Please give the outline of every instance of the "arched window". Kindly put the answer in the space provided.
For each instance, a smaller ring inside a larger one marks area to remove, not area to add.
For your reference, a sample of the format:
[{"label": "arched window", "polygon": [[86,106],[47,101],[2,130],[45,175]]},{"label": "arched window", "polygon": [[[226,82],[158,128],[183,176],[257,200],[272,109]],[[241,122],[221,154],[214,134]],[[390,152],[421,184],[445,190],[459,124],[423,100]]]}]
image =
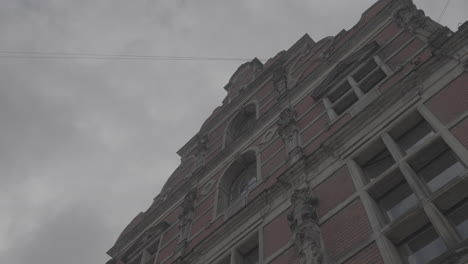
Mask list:
[{"label": "arched window", "polygon": [[228,127],[226,131],[225,140],[225,146],[229,145],[229,144],[254,127],[257,118],[256,111],[256,106],[253,102],[243,108],[232,120]]},{"label": "arched window", "polygon": [[252,150],[243,154],[230,165],[221,179],[218,200],[218,212],[222,212],[228,208],[235,210],[240,209],[245,203],[245,199],[250,191],[255,187],[258,181],[256,152]]}]

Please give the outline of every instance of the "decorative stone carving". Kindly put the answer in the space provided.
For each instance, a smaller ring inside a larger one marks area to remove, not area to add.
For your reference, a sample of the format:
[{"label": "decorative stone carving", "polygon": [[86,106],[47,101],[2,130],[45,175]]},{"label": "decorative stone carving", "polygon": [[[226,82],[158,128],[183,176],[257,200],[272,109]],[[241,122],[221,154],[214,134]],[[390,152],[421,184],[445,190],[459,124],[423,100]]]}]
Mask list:
[{"label": "decorative stone carving", "polygon": [[320,235],[320,228],[318,224],[318,219],[316,211],[317,203],[317,198],[310,192],[309,188],[302,188],[300,189],[296,189],[292,194],[291,201],[293,210],[288,216],[289,225],[293,235],[293,241],[299,251],[300,257],[300,264],[323,264],[323,252]]},{"label": "decorative stone carving", "polygon": [[186,263],[184,259],[186,252],[188,244],[188,240],[191,229],[191,226],[193,218],[193,214],[195,205],[196,195],[197,194],[196,189],[192,189],[185,195],[184,200],[181,205],[182,209],[182,213],[179,217],[179,241],[177,247],[174,252],[174,258],[176,259],[176,263],[181,264]]},{"label": "decorative stone carving", "polygon": [[419,28],[425,28],[428,18],[422,10],[417,9],[413,3],[408,2],[399,9],[393,15],[395,23],[401,27],[405,28],[411,32],[413,32]]},{"label": "decorative stone carving", "polygon": [[278,127],[278,132],[281,137],[285,143],[287,152],[290,159],[294,158],[296,160],[302,156],[302,150],[299,129],[297,125],[296,114],[295,110],[289,107],[284,110],[280,113],[280,118],[277,123]]},{"label": "decorative stone carving", "polygon": [[180,234],[179,241],[184,241],[188,239],[188,237],[192,220],[196,196],[196,190],[192,189],[185,195],[184,200],[181,206],[182,208],[182,213],[179,217],[179,226]]},{"label": "decorative stone carving", "polygon": [[287,72],[286,79],[286,86],[289,90],[293,89],[301,78],[304,73],[306,69],[302,69],[302,71],[298,72],[297,72],[305,61],[309,58],[313,46],[312,45],[314,44],[309,43],[305,43],[300,52],[297,56]]},{"label": "decorative stone carving", "polygon": [[287,75],[283,67],[282,67],[273,73],[273,77],[272,79],[274,87],[279,94],[281,95],[285,94],[288,90],[287,81]]},{"label": "decorative stone carving", "polygon": [[205,136],[202,136],[199,140],[197,146],[195,150],[195,168],[197,169],[202,167],[205,166],[207,154],[208,154],[208,138],[205,134]]}]

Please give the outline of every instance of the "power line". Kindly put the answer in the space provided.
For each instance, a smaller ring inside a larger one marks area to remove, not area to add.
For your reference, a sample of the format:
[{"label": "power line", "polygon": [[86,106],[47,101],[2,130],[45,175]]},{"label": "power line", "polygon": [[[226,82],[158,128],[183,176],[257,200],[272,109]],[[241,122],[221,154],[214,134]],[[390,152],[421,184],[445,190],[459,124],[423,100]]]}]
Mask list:
[{"label": "power line", "polygon": [[[150,55],[141,55],[119,54],[109,54],[87,53],[76,53],[54,52],[41,52],[19,51],[0,51],[0,58],[23,59],[78,59],[85,60],[89,59],[100,60],[143,60],[166,61],[249,61],[252,59],[229,57],[213,57],[191,56],[172,56]],[[327,62],[334,63],[343,62],[344,60],[315,59],[310,62]],[[396,65],[402,64],[405,62],[387,62],[387,64]],[[261,61],[267,61],[270,59],[258,59]]]},{"label": "power line", "polygon": [[131,59],[136,60],[140,59],[145,60],[176,60],[217,61],[249,61],[250,59],[243,58],[227,57],[213,57],[191,56],[171,56],[149,55],[141,55],[119,54],[109,54],[87,53],[76,53],[54,52],[41,52],[19,51],[0,51],[0,54],[9,54],[7,55],[0,55],[0,58],[34,58],[67,59]]},{"label": "power line", "polygon": [[444,15],[449,5],[451,0],[447,0],[447,1],[444,8],[439,16],[438,21],[437,19],[438,24]]}]

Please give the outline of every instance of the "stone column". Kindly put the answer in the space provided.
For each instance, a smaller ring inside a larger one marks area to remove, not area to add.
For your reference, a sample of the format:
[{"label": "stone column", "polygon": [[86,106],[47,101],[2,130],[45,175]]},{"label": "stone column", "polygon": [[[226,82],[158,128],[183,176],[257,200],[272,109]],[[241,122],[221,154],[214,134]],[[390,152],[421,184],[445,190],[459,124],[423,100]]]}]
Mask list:
[{"label": "stone column", "polygon": [[179,240],[178,245],[175,252],[175,258],[177,261],[177,263],[184,263],[183,258],[186,253],[189,235],[190,234],[193,217],[194,208],[196,196],[196,190],[192,189],[185,195],[184,200],[182,204],[182,213],[179,217]]},{"label": "stone column", "polygon": [[295,109],[289,107],[284,110],[280,113],[280,118],[277,123],[278,127],[278,132],[281,137],[285,143],[288,156],[291,164],[295,162],[301,158],[303,154],[299,129],[297,125],[296,114]]},{"label": "stone column", "polygon": [[320,228],[318,224],[318,219],[316,211],[317,203],[317,198],[311,194],[309,188],[303,188],[301,189],[296,189],[293,193],[291,199],[292,207],[292,211],[288,216],[289,225],[293,235],[293,241],[299,251],[300,257],[300,264],[323,264],[323,250],[321,242]]}]

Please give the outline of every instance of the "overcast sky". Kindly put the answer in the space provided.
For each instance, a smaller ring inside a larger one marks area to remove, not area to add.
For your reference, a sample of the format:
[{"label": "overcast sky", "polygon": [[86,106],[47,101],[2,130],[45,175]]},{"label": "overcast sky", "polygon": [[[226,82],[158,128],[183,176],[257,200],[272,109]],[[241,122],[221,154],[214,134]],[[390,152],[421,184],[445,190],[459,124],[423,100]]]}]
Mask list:
[{"label": "overcast sky", "polygon": [[[39,56],[35,54],[15,54],[10,52],[42,52],[218,57],[241,58],[268,58],[289,47],[307,32],[315,41],[349,28],[357,22],[361,14],[375,0],[222,0],[78,0],[0,0],[0,263],[19,264],[103,264],[108,258],[105,253],[129,221],[139,212],[147,209],[167,178],[180,162],[175,152],[195,134],[214,108],[220,104],[225,94],[223,88],[232,74],[243,61],[175,61],[103,59],[12,58],[7,56]],[[440,22],[456,30],[457,24],[467,20],[468,1],[452,0]],[[417,5],[436,20],[440,16],[446,0],[418,0]]]}]

